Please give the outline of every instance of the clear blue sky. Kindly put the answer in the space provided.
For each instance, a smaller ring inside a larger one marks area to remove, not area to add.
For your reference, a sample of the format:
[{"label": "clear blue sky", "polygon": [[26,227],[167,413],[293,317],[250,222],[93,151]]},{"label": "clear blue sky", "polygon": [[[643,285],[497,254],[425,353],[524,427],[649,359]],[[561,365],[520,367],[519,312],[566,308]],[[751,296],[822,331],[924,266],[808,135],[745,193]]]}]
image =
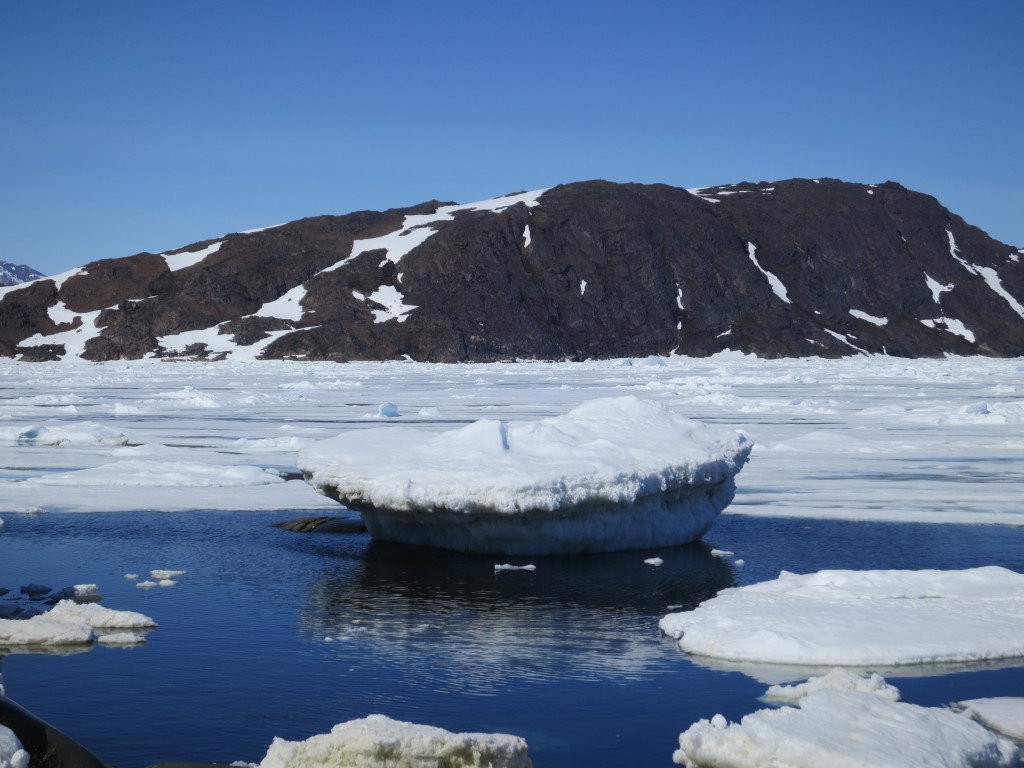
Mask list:
[{"label": "clear blue sky", "polygon": [[463,202],[592,178],[685,186],[826,176],[861,182],[893,180],[928,194],[1002,241],[1024,248],[1024,4],[1023,0],[771,1],[505,2],[263,2],[259,0],[96,0],[3,0],[0,7],[0,258],[53,274],[101,258],[164,250],[231,232],[319,214],[405,206],[433,198]]}]

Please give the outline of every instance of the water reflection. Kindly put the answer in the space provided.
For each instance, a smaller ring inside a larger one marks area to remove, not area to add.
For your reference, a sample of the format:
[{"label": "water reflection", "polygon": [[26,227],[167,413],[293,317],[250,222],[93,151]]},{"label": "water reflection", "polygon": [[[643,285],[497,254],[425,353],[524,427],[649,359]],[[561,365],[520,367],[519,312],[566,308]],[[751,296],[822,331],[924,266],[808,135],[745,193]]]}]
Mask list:
[{"label": "water reflection", "polygon": [[[654,666],[665,661],[667,650],[659,635],[656,622],[666,611],[690,609],[734,583],[731,568],[701,543],[661,550],[553,557],[512,558],[512,565],[534,564],[535,570],[494,571],[509,559],[468,555],[370,540],[364,547],[337,553],[330,566],[307,589],[302,607],[305,629],[352,658],[405,665],[406,683],[438,690],[492,695],[514,681],[635,680],[652,674]],[[643,562],[654,555],[662,559],[660,567]]]}]

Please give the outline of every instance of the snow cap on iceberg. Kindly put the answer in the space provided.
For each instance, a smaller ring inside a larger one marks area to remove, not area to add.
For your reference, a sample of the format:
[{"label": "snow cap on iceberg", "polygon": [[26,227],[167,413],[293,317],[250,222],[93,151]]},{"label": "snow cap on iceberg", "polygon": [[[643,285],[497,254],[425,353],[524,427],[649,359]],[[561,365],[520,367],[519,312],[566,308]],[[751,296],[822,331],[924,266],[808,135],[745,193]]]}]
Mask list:
[{"label": "snow cap on iceberg", "polygon": [[369,768],[386,764],[390,768],[416,768],[429,765],[471,768],[486,766],[493,768],[529,768],[532,764],[527,754],[527,744],[522,738],[505,734],[453,733],[438,728],[393,720],[383,715],[371,715],[365,718],[335,725],[329,734],[320,734],[300,742],[291,742],[276,737],[258,768],[310,768],[329,765]]},{"label": "snow cap on iceberg", "polygon": [[565,415],[528,422],[482,420],[448,432],[387,428],[353,430],[301,450],[297,462],[310,485],[362,513],[372,536],[471,551],[532,554],[574,551],[602,551],[684,543],[700,537],[735,494],[734,477],[746,461],[751,445],[740,433],[705,427],[658,404],[628,397],[589,400]]}]

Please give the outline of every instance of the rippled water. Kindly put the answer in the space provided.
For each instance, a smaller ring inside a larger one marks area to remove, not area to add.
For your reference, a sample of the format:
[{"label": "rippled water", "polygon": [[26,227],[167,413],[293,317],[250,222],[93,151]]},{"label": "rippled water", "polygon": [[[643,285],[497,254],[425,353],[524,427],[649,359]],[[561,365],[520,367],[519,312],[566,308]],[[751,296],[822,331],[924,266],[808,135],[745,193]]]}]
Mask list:
[{"label": "rippled water", "polygon": [[[108,607],[143,611],[160,623],[142,648],[101,648],[65,655],[12,654],[2,662],[7,694],[120,768],[136,768],[162,760],[259,761],[274,735],[297,740],[329,730],[335,723],[375,713],[455,730],[514,733],[526,737],[536,766],[669,766],[678,733],[697,719],[721,713],[732,720],[758,708],[766,685],[741,672],[704,667],[683,656],[657,629],[657,620],[668,611],[694,606],[724,587],[774,578],[781,569],[803,572],[827,568],[958,568],[994,564],[1024,571],[1024,528],[837,522],[725,516],[701,544],[660,550],[584,556],[499,559],[380,544],[361,534],[295,534],[270,527],[288,513],[194,513],[6,516],[0,539],[0,585],[98,583]],[[972,671],[912,670],[890,677],[911,702],[936,705],[971,697],[1024,694],[1024,667]],[[189,571],[174,588],[140,590],[122,574],[167,567]],[[494,571],[495,563],[536,564],[536,570]],[[655,554],[665,561],[659,568],[642,562]],[[711,547],[736,552],[733,557],[713,556]]]}]

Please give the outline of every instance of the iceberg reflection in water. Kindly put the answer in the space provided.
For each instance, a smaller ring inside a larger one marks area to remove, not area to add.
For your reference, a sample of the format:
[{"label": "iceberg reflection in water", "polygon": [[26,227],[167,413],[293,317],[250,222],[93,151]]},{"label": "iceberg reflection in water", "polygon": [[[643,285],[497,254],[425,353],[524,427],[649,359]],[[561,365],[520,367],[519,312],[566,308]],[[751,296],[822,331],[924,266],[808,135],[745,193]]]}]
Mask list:
[{"label": "iceberg reflection in water", "polygon": [[536,569],[494,572],[496,559],[373,540],[350,561],[343,557],[336,568],[306,586],[302,609],[305,630],[333,643],[375,646],[375,653],[398,663],[429,657],[430,665],[413,665],[408,672],[422,685],[488,695],[518,680],[549,681],[568,678],[580,680],[641,679],[666,658],[664,644],[657,641],[656,614],[669,606],[679,609],[692,608],[732,584],[733,574],[729,564],[711,554],[709,546],[699,543],[657,550],[664,563],[658,568],[645,563],[644,552],[608,553],[520,560]]}]

